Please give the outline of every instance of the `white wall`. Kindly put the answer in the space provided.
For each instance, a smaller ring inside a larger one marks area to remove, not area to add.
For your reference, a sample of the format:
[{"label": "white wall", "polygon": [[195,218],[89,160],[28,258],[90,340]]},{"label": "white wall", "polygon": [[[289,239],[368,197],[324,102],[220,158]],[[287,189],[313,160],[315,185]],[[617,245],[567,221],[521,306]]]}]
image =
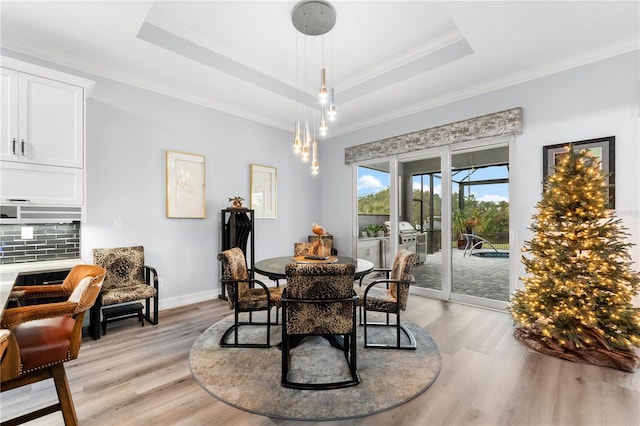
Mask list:
[{"label": "white wall", "polygon": [[[516,140],[515,164],[511,163],[512,183],[517,198],[510,200],[510,207],[515,210],[516,247],[520,247],[532,234],[527,230],[542,190],[542,146],[616,135],[616,213],[631,233],[629,241],[637,245],[630,251],[638,269],[640,269],[640,188],[640,139],[639,124],[640,70],[639,51],[630,53],[592,64],[412,115],[333,138],[325,144],[332,147],[321,152],[321,160],[326,172],[328,166],[331,172],[322,174],[322,198],[328,202],[323,203],[323,220],[326,227],[332,229],[339,239],[350,242],[351,222],[344,219],[352,216],[350,200],[352,175],[350,166],[344,165],[344,148],[516,107],[522,107],[524,119],[523,132]],[[525,274],[520,264],[518,275]]]}]

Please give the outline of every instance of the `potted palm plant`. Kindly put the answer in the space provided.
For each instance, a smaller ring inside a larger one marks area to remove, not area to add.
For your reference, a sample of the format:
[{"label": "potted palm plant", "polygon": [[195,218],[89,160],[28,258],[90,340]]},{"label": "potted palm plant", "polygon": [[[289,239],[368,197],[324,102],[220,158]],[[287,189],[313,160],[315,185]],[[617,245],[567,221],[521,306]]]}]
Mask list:
[{"label": "potted palm plant", "polygon": [[457,243],[458,249],[464,249],[466,245],[466,240],[463,234],[467,233],[468,219],[466,215],[464,210],[457,209],[454,213],[452,224],[452,229],[454,234],[457,238]]}]

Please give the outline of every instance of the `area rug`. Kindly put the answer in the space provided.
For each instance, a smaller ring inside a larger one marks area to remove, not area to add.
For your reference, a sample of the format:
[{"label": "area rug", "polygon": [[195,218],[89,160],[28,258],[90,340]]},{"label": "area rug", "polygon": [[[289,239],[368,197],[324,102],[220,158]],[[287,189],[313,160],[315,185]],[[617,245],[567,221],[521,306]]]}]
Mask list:
[{"label": "area rug", "polygon": [[[441,356],[433,339],[420,327],[410,322],[403,322],[416,336],[417,350],[364,349],[362,338],[362,327],[358,327],[357,367],[361,384],[343,389],[314,391],[284,388],[280,385],[281,365],[281,352],[276,346],[281,340],[281,326],[272,326],[271,337],[272,348],[220,348],[219,340],[224,331],[233,323],[233,317],[227,317],[204,331],[195,342],[190,352],[190,367],[194,378],[205,390],[218,399],[234,407],[253,413],[274,418],[315,421],[350,419],[370,415],[396,407],[418,396],[432,385],[441,370]],[[291,353],[290,379],[310,382],[338,380],[348,378],[349,372],[342,350],[331,347],[325,339],[318,337],[307,337]],[[390,333],[386,327],[371,327],[368,338],[371,343],[393,342],[395,333]],[[259,341],[266,338],[265,327],[241,327],[243,341]]]}]

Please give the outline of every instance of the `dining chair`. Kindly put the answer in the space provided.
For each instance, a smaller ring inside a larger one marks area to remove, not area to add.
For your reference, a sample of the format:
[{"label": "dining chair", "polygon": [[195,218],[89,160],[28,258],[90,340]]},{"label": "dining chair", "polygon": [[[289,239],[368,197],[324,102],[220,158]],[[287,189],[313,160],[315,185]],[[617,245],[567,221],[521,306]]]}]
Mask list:
[{"label": "dining chair", "polygon": [[[418,255],[402,248],[395,256],[392,269],[374,269],[374,272],[385,273],[385,279],[376,279],[365,287],[362,286],[362,278],[354,288],[359,297],[358,304],[360,308],[361,322],[364,328],[364,347],[371,348],[405,349],[416,350],[415,338],[411,331],[401,323],[401,311],[405,311],[408,300],[413,268],[418,263]],[[394,327],[396,331],[396,344],[374,343],[369,343],[368,327]],[[367,311],[386,313],[386,322],[367,322]],[[409,340],[408,344],[401,344],[401,330]],[[390,323],[390,315],[396,315],[396,323]]]},{"label": "dining chair", "polygon": [[[220,340],[220,347],[270,348],[271,317],[270,312],[274,306],[278,309],[281,304],[283,287],[268,287],[261,281],[250,277],[250,271],[247,267],[244,254],[240,248],[236,247],[220,252],[217,257],[222,264],[222,272],[221,285],[225,285],[230,309],[234,309],[234,324],[225,331]],[[266,343],[244,342],[239,342],[239,330],[240,326],[266,326]],[[266,311],[267,321],[253,321],[253,312]],[[240,321],[240,313],[249,313],[249,321]],[[233,342],[228,342],[228,338],[233,332]],[[276,325],[278,322],[278,317],[276,313]]]},{"label": "dining chair", "polygon": [[[289,388],[315,390],[334,389],[357,385],[360,381],[357,371],[356,342],[356,298],[353,287],[355,264],[286,264],[287,285],[282,298],[283,316],[281,349],[282,355],[282,364],[281,385]],[[333,339],[334,345],[341,346],[349,369],[350,379],[330,382],[310,383],[290,378],[291,348],[307,336],[320,336]],[[342,338],[342,342],[336,341]]]}]

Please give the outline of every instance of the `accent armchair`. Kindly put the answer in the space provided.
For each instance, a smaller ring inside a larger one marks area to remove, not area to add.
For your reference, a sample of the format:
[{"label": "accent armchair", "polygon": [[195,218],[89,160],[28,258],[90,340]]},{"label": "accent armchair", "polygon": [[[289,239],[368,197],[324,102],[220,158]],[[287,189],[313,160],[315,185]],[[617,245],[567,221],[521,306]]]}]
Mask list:
[{"label": "accent armchair", "polygon": [[[108,310],[108,306],[145,300],[144,314],[143,318],[155,326],[158,322],[158,275],[156,269],[145,264],[144,257],[144,250],[142,246],[134,246],[130,247],[106,248],[93,249],[93,262],[106,269],[106,276],[102,290],[96,302],[91,311],[90,320],[90,330],[95,340],[100,338],[100,325],[102,313],[102,330],[105,335],[108,321],[133,316],[137,317],[142,308],[141,304],[131,305],[134,309],[128,310]],[[151,310],[151,300],[153,300],[153,310]]]}]

